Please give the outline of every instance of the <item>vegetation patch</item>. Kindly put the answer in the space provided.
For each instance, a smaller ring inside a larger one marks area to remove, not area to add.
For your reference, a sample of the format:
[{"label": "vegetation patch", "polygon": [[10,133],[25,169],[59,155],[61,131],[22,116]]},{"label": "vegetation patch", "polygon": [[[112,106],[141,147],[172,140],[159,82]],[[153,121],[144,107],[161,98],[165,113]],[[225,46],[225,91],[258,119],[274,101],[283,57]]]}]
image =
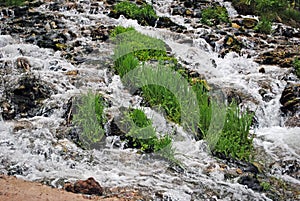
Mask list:
[{"label": "vegetation patch", "polygon": [[262,19],[263,22],[263,18],[266,19],[271,22],[276,21],[283,22],[290,25],[297,27],[300,27],[300,2],[298,1],[276,0],[233,0],[233,6],[242,14],[254,14],[259,15]]},{"label": "vegetation patch", "polygon": [[248,161],[252,159],[253,147],[253,138],[249,137],[249,131],[252,123],[253,115],[247,112],[241,112],[238,106],[234,101],[228,106],[227,110],[225,123],[222,132],[218,141],[215,147],[214,152],[224,154],[223,155]]},{"label": "vegetation patch", "polygon": [[294,72],[296,76],[300,79],[300,59],[298,58],[296,58],[293,62]]},{"label": "vegetation patch", "polygon": [[121,15],[122,15],[129,19],[134,19],[138,21],[141,25],[147,25],[154,26],[156,21],[158,18],[152,6],[148,4],[144,3],[144,4],[139,6],[134,3],[127,1],[123,1],[121,2],[116,4],[111,11],[110,16],[116,18],[117,18]]},{"label": "vegetation patch", "polygon": [[260,33],[269,34],[271,33],[272,27],[272,22],[268,19],[266,17],[262,17],[259,22],[255,27],[254,30],[255,30]]},{"label": "vegetation patch", "polygon": [[23,5],[26,1],[27,0],[4,0],[4,1],[0,3],[0,7],[1,5],[8,6],[19,6]]},{"label": "vegetation patch", "polygon": [[113,42],[117,44],[117,47],[115,48],[114,57],[116,61],[123,56],[129,54],[133,54],[139,61],[160,60],[174,60],[174,58],[167,55],[165,44],[162,40],[147,36],[138,32],[131,27],[127,28],[117,26],[112,31],[110,36]]},{"label": "vegetation patch", "polygon": [[73,111],[73,121],[72,121],[75,126],[79,128],[80,134],[79,139],[80,137],[80,146],[84,148],[89,149],[94,148],[101,140],[104,135],[104,126],[105,122],[104,113],[104,101],[101,95],[92,93],[90,91],[86,94],[82,94],[76,102],[75,107]]},{"label": "vegetation patch", "polygon": [[139,109],[132,109],[128,112],[125,112],[124,116],[124,120],[123,120],[121,125],[131,129],[127,133],[125,139],[126,143],[125,147],[138,149],[144,153],[156,153],[165,158],[171,161],[175,162],[175,156],[174,158],[175,151],[172,147],[172,138],[168,135],[158,138],[155,130],[152,125],[152,121],[149,119],[147,117],[143,111]]},{"label": "vegetation patch", "polygon": [[[115,51],[115,65],[115,69],[122,77],[131,70],[141,67],[143,62],[153,59],[159,61],[152,66],[160,65],[164,68],[169,68],[174,70],[174,77],[178,73],[185,78],[196,95],[199,109],[199,114],[197,114],[200,118],[198,125],[198,134],[196,134],[196,139],[205,139],[209,141],[214,141],[208,134],[209,129],[212,119],[213,106],[217,103],[209,96],[209,87],[205,80],[201,79],[200,75],[192,75],[184,68],[176,62],[172,62],[167,65],[165,58],[169,59],[162,41],[157,39],[146,36],[131,30],[127,32],[120,34],[121,39]],[[212,148],[215,155],[222,154],[226,156],[247,161],[251,159],[253,147],[252,142],[252,138],[248,137],[253,115],[241,111],[236,103],[231,103],[226,109],[225,123],[217,142]],[[167,118],[176,123],[180,123],[182,116],[182,109],[179,101],[175,95],[168,89],[163,86],[155,85],[157,77],[150,77],[148,84],[142,86],[140,94],[151,106],[159,106],[166,112]],[[129,132],[128,137],[132,137],[129,143],[133,147],[139,148],[143,151],[150,152],[158,149],[158,144],[166,144],[167,138],[162,140],[157,138],[154,131],[147,127],[142,130],[150,137],[148,139],[134,138],[132,136],[137,133],[141,133],[139,129],[134,129]],[[145,126],[149,124],[142,115],[134,114],[128,116],[136,121],[138,118],[147,123],[136,123]],[[159,78],[165,80],[169,79],[169,74],[164,75],[162,71]],[[138,73],[134,77],[139,78],[143,78],[144,71],[137,71]]]},{"label": "vegetation patch", "polygon": [[229,19],[227,11],[225,7],[220,6],[217,6],[213,7],[209,7],[202,10],[201,15],[201,23],[211,26],[220,24],[221,23],[228,23],[229,21]]}]

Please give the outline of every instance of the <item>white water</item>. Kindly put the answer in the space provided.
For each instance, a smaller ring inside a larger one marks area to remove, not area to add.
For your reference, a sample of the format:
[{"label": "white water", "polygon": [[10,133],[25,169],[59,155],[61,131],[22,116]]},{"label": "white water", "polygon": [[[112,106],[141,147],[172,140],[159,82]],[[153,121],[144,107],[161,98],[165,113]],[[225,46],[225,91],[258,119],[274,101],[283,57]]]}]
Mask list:
[{"label": "white water", "polygon": [[[183,163],[184,172],[170,171],[168,162],[144,155],[137,154],[134,150],[124,150],[120,148],[114,148],[108,138],[106,147],[101,150],[83,151],[67,139],[58,140],[59,131],[57,129],[64,120],[59,117],[63,114],[63,109],[58,109],[49,117],[35,117],[27,120],[33,124],[33,129],[12,132],[15,122],[5,122],[0,119],[0,173],[14,173],[20,177],[31,180],[51,180],[53,186],[60,186],[59,180],[66,180],[85,179],[91,176],[105,186],[121,186],[144,187],[150,189],[154,192],[163,191],[166,200],[202,200],[210,198],[208,192],[216,191],[219,196],[214,197],[220,200],[268,200],[264,194],[255,192],[235,182],[224,180],[224,172],[220,167],[218,161],[207,152],[205,142],[192,140],[187,138],[183,141],[173,142],[177,152],[176,158]],[[259,128],[252,131],[256,134],[255,146],[263,148],[270,157],[269,161],[276,161],[288,158],[299,160],[300,150],[299,128],[289,128],[282,127],[279,99],[286,82],[278,78],[290,73],[286,70],[275,66],[265,66],[266,74],[258,74],[259,65],[247,58],[233,53],[228,54],[224,59],[220,58],[200,36],[196,34],[189,36],[182,34],[176,34],[166,30],[139,26],[136,21],[122,18],[115,20],[101,14],[92,15],[88,14],[89,3],[85,3],[87,13],[79,13],[62,9],[63,19],[74,32],[78,31],[79,27],[100,22],[111,24],[119,24],[125,26],[134,26],[138,31],[164,40],[171,48],[176,57],[191,64],[188,66],[206,77],[209,83],[213,83],[223,88],[233,88],[249,97],[243,104],[255,110],[259,123]],[[20,55],[17,48],[21,48],[34,67],[31,72],[55,85],[59,93],[46,100],[45,105],[50,104],[62,106],[74,95],[91,88],[96,91],[100,91],[112,101],[112,107],[108,110],[114,111],[121,105],[127,107],[140,107],[140,98],[131,96],[127,90],[123,88],[118,75],[110,78],[109,69],[102,69],[100,64],[95,67],[82,65],[75,67],[60,57],[58,53],[32,45],[16,44],[11,40],[7,43],[0,39],[0,52],[3,56],[2,60],[14,60]],[[79,89],[70,84],[69,78],[62,72],[49,71],[50,63],[54,60],[68,70],[78,69],[80,73],[80,81],[85,84]],[[157,130],[170,132],[175,128],[178,134],[183,134],[180,127],[166,122],[161,116],[149,108],[144,108],[148,116],[152,117]],[[271,86],[274,99],[269,102],[264,102],[258,92],[263,82]],[[159,12],[167,15],[170,0],[161,2]],[[104,44],[97,44],[103,48],[98,51],[107,55],[112,54],[112,50]],[[292,178],[278,175],[285,179],[295,183],[300,181]],[[89,44],[93,44],[92,39],[81,37],[83,41]],[[178,22],[184,22],[182,17],[176,16],[171,18]],[[208,33],[212,30],[199,29],[195,33]],[[205,171],[209,166],[215,166],[208,176]],[[98,54],[89,58],[97,61]],[[47,7],[42,6],[40,10],[47,11]],[[188,39],[192,39],[192,43],[184,43]],[[216,68],[211,64],[213,59],[216,63]],[[19,172],[9,172],[9,169],[21,171]]]}]

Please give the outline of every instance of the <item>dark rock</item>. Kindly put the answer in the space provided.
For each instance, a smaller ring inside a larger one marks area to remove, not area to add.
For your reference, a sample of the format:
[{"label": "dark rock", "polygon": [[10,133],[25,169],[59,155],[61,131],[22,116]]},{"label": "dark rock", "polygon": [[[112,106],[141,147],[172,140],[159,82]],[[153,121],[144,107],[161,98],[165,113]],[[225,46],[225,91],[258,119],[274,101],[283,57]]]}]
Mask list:
[{"label": "dark rock", "polygon": [[182,7],[178,6],[177,6],[173,8],[171,14],[174,15],[184,15],[186,9]]},{"label": "dark rock", "polygon": [[30,69],[30,64],[28,59],[23,57],[19,57],[18,59],[17,57],[17,67],[22,69],[26,71],[29,71]]},{"label": "dark rock", "polygon": [[193,1],[189,0],[185,1],[184,0],[184,5],[186,8],[190,8],[193,7]]},{"label": "dark rock", "polygon": [[259,71],[261,73],[265,73],[265,68],[260,68]]},{"label": "dark rock", "polygon": [[23,17],[27,15],[28,11],[29,8],[26,6],[22,7],[14,7],[14,14],[16,18]]},{"label": "dark rock", "polygon": [[124,138],[126,134],[126,131],[123,131],[119,126],[117,122],[121,120],[120,119],[116,117],[110,122],[110,135],[117,136],[122,136]]},{"label": "dark rock", "polygon": [[172,31],[176,32],[181,33],[185,30],[187,29],[183,26],[177,24],[170,20],[170,18],[166,17],[160,17],[157,22],[156,27],[159,28],[168,28]]},{"label": "dark rock", "polygon": [[16,116],[23,117],[31,117],[35,116],[39,114],[39,110],[42,105],[42,100],[50,97],[56,91],[51,84],[43,81],[37,78],[31,74],[25,74],[17,80],[16,85],[6,87],[5,91],[6,97],[6,101],[1,102],[1,106],[3,109],[3,118],[7,120],[15,118]]},{"label": "dark rock", "polygon": [[299,113],[300,109],[300,84],[298,83],[288,83],[285,88],[281,95],[280,102],[282,105],[281,109],[285,115],[286,114],[290,111],[293,115],[294,114],[298,111]]},{"label": "dark rock", "polygon": [[283,68],[292,67],[294,59],[299,55],[300,47],[299,45],[290,45],[286,44],[286,40],[285,42],[281,42],[281,38],[274,38],[275,41],[268,41],[268,43],[281,43],[283,43],[279,45],[278,44],[276,49],[265,52],[259,55],[255,60],[257,62],[261,64],[272,65],[278,65]]},{"label": "dark rock", "polygon": [[75,184],[67,183],[64,186],[65,190],[70,192],[77,193],[92,195],[102,195],[103,193],[103,189],[100,185],[94,178],[91,177],[86,180],[79,180],[74,183]]},{"label": "dark rock", "polygon": [[258,23],[258,21],[256,19],[252,18],[243,18],[242,23],[243,27],[248,28],[246,29],[251,29],[255,27]]},{"label": "dark rock", "polygon": [[252,189],[253,190],[258,191],[262,191],[263,189],[261,185],[260,184],[260,183],[257,178],[253,176],[248,176],[249,175],[245,176],[241,176],[243,177],[239,178],[238,183],[243,184],[241,185],[246,185],[247,187]]},{"label": "dark rock", "polygon": [[91,31],[91,35],[93,41],[98,40],[104,41],[108,39],[109,37],[109,33],[106,27],[102,26],[100,26],[96,28]]}]

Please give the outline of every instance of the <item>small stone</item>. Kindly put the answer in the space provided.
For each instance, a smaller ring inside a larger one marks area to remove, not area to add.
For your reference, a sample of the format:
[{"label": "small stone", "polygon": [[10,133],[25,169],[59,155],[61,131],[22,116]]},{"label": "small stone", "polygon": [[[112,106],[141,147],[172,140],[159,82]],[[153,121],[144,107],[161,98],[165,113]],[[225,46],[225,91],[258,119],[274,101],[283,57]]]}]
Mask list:
[{"label": "small stone", "polygon": [[258,23],[258,21],[256,19],[252,18],[244,18],[242,24],[243,22],[243,25],[245,28],[250,29],[254,28]]},{"label": "small stone", "polygon": [[79,193],[91,195],[101,195],[103,194],[103,190],[99,183],[93,178],[91,177],[86,180],[79,180],[74,183],[74,185],[73,185],[69,183],[65,184],[64,187],[65,190],[75,193]]},{"label": "small stone", "polygon": [[67,71],[65,74],[70,76],[74,76],[79,74],[79,71],[77,70],[69,70],[71,71]]},{"label": "small stone", "polygon": [[239,175],[243,174],[243,171],[241,169],[237,168],[236,171],[236,173],[241,174]]},{"label": "small stone", "polygon": [[259,71],[261,73],[265,73],[265,71],[266,73],[265,68],[260,68]]},{"label": "small stone", "polygon": [[233,28],[240,29],[242,27],[236,23],[232,23],[231,25]]},{"label": "small stone", "polygon": [[18,58],[17,59],[17,67],[20,68],[24,69],[25,71],[29,71],[30,69],[30,64],[28,59],[24,57],[20,57]]}]

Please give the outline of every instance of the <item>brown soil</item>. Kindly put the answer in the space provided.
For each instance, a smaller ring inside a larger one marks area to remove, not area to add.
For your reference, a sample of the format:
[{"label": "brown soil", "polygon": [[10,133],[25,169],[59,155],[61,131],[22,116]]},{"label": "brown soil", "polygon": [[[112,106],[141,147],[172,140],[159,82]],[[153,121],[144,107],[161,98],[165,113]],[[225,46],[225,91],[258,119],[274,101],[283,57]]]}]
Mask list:
[{"label": "brown soil", "polygon": [[101,196],[91,196],[79,194],[75,194],[61,189],[56,189],[39,183],[26,181],[9,176],[4,175],[0,175],[0,200],[3,201],[86,201],[90,200],[113,201],[123,201],[143,200],[143,198],[135,193],[134,191],[128,192],[125,195],[121,193],[116,195],[107,197]]}]

